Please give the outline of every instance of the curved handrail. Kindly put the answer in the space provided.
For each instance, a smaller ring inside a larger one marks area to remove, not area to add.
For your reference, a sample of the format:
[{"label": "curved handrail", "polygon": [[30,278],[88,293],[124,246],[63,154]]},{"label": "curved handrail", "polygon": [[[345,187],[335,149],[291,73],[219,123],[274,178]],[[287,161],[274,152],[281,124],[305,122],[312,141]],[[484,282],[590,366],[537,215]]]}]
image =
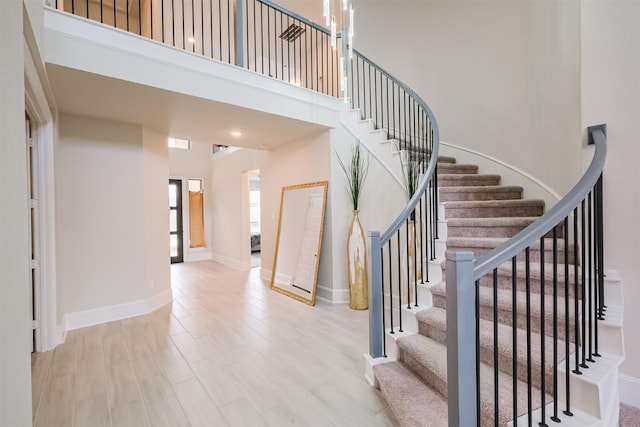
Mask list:
[{"label": "curved handrail", "polygon": [[607,150],[604,128],[596,128],[592,133],[595,146],[595,152],[591,164],[576,185],[571,189],[567,195],[546,213],[534,222],[511,238],[506,242],[493,250],[477,259],[475,263],[474,272],[475,279],[481,277],[526,249],[530,244],[543,236],[552,229],[571,213],[576,206],[582,201],[595,185],[603,171]]},{"label": "curved handrail", "polygon": [[[383,245],[389,241],[393,234],[401,227],[404,222],[415,209],[427,188],[431,178],[435,175],[437,160],[439,149],[439,129],[435,116],[432,111],[423,99],[414,91],[397,78],[376,64],[376,68],[389,79],[393,81],[408,94],[415,99],[420,106],[427,114],[431,123],[433,134],[433,147],[429,164],[415,192],[410,199],[407,205],[388,228],[380,237],[380,244]],[[354,53],[368,63],[375,64],[375,63],[355,49],[352,49]]]},{"label": "curved handrail", "polygon": [[[276,10],[310,26],[328,35],[331,34],[330,30],[310,20],[273,2],[269,0],[255,0],[275,9]],[[337,39],[341,37],[341,34],[338,32],[336,35]]]}]

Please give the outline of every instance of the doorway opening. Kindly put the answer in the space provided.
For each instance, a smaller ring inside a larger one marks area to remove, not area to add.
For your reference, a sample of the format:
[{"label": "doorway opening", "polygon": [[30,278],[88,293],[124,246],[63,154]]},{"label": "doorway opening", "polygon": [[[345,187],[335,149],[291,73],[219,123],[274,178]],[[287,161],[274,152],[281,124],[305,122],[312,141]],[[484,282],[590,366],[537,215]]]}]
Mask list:
[{"label": "doorway opening", "polygon": [[251,250],[251,268],[257,268],[261,266],[261,234],[260,211],[260,175],[259,170],[254,170],[249,172],[249,211]]},{"label": "doorway opening", "polygon": [[170,250],[171,263],[179,263],[183,262],[183,227],[182,204],[182,180],[176,179],[169,179],[169,228]]}]

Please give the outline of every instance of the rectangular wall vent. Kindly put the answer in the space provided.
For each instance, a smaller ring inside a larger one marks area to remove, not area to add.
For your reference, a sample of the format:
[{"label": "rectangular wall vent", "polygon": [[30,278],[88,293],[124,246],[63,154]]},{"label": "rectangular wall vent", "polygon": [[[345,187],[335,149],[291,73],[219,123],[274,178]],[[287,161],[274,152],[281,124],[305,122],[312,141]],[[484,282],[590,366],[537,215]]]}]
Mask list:
[{"label": "rectangular wall vent", "polygon": [[280,38],[289,42],[293,42],[302,36],[302,35],[306,30],[296,24],[292,24],[280,34]]}]

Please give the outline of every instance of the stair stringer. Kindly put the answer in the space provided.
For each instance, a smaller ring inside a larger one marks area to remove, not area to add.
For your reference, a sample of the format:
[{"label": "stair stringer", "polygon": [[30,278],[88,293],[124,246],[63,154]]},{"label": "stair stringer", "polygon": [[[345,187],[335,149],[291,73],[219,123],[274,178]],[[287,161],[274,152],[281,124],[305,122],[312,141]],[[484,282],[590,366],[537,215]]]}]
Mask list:
[{"label": "stair stringer", "polygon": [[404,191],[404,185],[402,177],[402,168],[397,147],[393,140],[388,139],[385,129],[375,129],[375,124],[371,119],[361,120],[360,110],[347,110],[346,108],[341,111],[340,122],[344,128],[350,134],[359,141],[361,145],[370,156],[372,160],[380,164],[388,173],[394,182],[398,185],[398,189]]}]

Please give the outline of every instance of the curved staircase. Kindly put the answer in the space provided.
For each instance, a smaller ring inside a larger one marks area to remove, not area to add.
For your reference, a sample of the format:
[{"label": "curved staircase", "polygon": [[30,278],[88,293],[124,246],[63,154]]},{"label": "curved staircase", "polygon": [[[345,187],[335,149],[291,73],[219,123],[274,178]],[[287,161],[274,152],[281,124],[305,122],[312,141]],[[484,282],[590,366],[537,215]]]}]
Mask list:
[{"label": "curved staircase", "polygon": [[[514,280],[510,264],[498,269],[495,279],[492,275],[481,278],[479,287],[480,345],[480,422],[481,426],[498,425],[513,425],[514,415],[512,393],[514,385],[519,390],[516,413],[521,419],[517,424],[527,425],[527,413],[540,412],[541,402],[552,403],[552,397],[548,394],[542,399],[542,388],[552,394],[554,385],[553,333],[554,325],[548,309],[554,305],[552,272],[554,268],[552,257],[554,250],[552,239],[545,239],[543,256],[538,245],[534,245],[529,252],[530,267],[528,272],[530,295],[526,296],[524,253],[515,262],[517,274]],[[387,334],[388,341],[395,342],[396,350],[390,352],[391,360],[397,355],[397,361],[373,365],[375,380],[401,426],[444,426],[448,425],[447,410],[446,288],[443,274],[422,286],[432,302],[412,310],[402,309],[403,316],[416,318],[411,322],[416,330]],[[501,176],[492,174],[480,174],[476,165],[459,165],[453,157],[438,157],[438,172],[440,217],[446,225],[440,238],[446,241],[446,250],[473,252],[476,258],[495,248],[522,230],[544,213],[544,201],[522,199],[522,187],[500,185]],[[569,342],[575,343],[574,279],[573,268],[568,272],[569,282],[564,284],[564,265],[559,262],[557,268],[561,269],[555,299],[557,310],[564,319],[565,295],[569,297]],[[601,425],[599,419],[604,415],[575,409],[572,418],[562,415],[563,406],[559,404],[563,425]],[[515,296],[515,316],[517,343],[515,354],[517,362],[516,381],[513,377],[513,290],[514,281],[517,289]],[[565,323],[556,323],[556,332],[561,356],[554,361],[558,366],[564,359]],[[493,388],[494,368],[498,365],[499,389],[497,393],[499,403],[498,420],[493,419],[496,392]],[[564,241],[557,238],[557,260],[564,260]],[[573,245],[567,245],[569,263],[573,262]],[[611,355],[616,370],[623,356]],[[559,225],[555,231],[558,237],[563,236],[563,226]],[[541,256],[545,257],[543,274],[539,261]],[[526,328],[527,321],[531,326],[531,333],[527,337]],[[444,261],[432,263],[444,269]],[[495,347],[494,334],[499,338]]]}]

